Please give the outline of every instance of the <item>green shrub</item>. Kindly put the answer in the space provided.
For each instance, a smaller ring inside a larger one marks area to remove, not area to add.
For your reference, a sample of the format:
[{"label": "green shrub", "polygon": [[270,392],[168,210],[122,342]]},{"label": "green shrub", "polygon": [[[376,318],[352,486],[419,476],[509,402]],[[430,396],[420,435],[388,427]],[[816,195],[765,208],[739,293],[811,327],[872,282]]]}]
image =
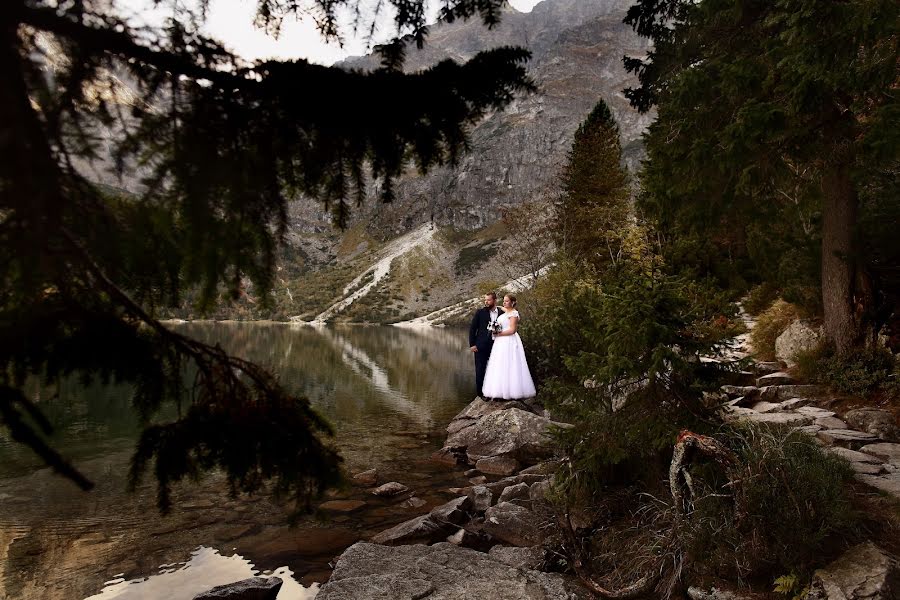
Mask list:
[{"label": "green shrub", "polygon": [[[585,502],[611,484],[635,483],[648,487],[657,486],[680,427],[704,431],[708,409],[701,403],[701,390],[711,387],[720,373],[716,366],[699,361],[700,355],[712,353],[727,334],[734,308],[722,295],[701,284],[633,263],[624,263],[605,272],[600,283],[585,272],[562,287],[554,271],[533,290],[540,312],[522,333],[530,362],[543,385],[541,396],[557,419],[574,425],[559,432],[557,440],[571,467],[559,474],[561,484],[575,502]],[[558,266],[562,274],[577,274],[569,262]]]},{"label": "green shrub", "polygon": [[769,282],[765,282],[753,287],[748,293],[742,304],[745,311],[751,315],[758,315],[774,303],[778,296],[778,290],[776,286]]},{"label": "green shrub", "polygon": [[716,466],[698,470],[693,480],[698,495],[690,526],[685,531],[686,547],[693,559],[723,577],[773,577],[786,573],[808,574],[821,561],[823,552],[829,542],[852,534],[856,520],[849,495],[849,485],[854,474],[845,460],[821,449],[811,436],[786,427],[761,424],[745,424],[724,431],[719,437],[735,452],[737,463],[728,470],[728,483]]},{"label": "green shrub", "polygon": [[774,301],[770,307],[760,314],[756,324],[751,332],[751,342],[756,357],[763,360],[775,360],[775,342],[778,336],[785,331],[792,322],[802,316],[799,308],[783,300],[779,299]]},{"label": "green shrub", "polygon": [[818,349],[800,354],[796,357],[799,374],[812,382],[827,385],[842,393],[863,396],[881,390],[892,397],[900,397],[900,363],[890,351],[884,348],[868,348],[856,351],[845,356],[838,356],[829,348],[824,346]]}]

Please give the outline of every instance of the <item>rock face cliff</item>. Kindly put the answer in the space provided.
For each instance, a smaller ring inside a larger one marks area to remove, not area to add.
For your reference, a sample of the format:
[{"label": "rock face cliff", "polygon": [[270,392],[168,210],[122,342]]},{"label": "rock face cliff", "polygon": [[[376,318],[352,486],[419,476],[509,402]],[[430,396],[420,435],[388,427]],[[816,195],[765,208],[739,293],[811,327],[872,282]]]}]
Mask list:
[{"label": "rock face cliff", "polygon": [[[526,203],[546,202],[558,194],[560,174],[576,128],[601,98],[612,108],[620,127],[625,162],[634,171],[641,157],[640,136],[654,116],[639,114],[629,106],[622,90],[637,83],[622,67],[622,56],[644,56],[649,46],[621,21],[634,0],[543,0],[529,14],[507,8],[499,26],[490,31],[478,20],[433,26],[423,50],[409,49],[405,69],[415,72],[448,58],[461,62],[488,48],[512,45],[526,47],[533,55],[526,68],[538,87],[538,92],[518,98],[506,110],[490,115],[470,129],[470,149],[454,168],[441,167],[423,176],[411,168],[396,185],[397,199],[391,204],[381,204],[376,186],[370,188],[368,201],[354,212],[348,232],[334,230],[328,214],[318,202],[300,198],[289,206],[290,222],[272,295],[276,308],[262,311],[256,301],[257,292],[249,287],[246,302],[220,306],[212,315],[197,314],[188,304],[172,314],[179,317],[260,318],[342,321],[395,322],[428,316],[428,322],[451,322],[471,309],[465,301],[488,289],[504,289],[534,268],[522,269],[509,256],[523,252],[501,220],[502,211]],[[141,173],[135,165],[126,169],[123,180],[113,173],[111,160],[78,167],[91,179],[110,186],[138,190]],[[379,66],[375,56],[349,58],[342,66],[368,70]],[[128,105],[133,99],[125,76],[116,102]],[[116,139],[121,132],[116,129],[97,131],[100,138]],[[453,305],[459,309],[445,314],[444,308]],[[367,110],[361,99],[358,110]]]},{"label": "rock face cliff", "polygon": [[[527,69],[539,87],[539,92],[518,99],[504,111],[489,116],[471,130],[471,149],[455,168],[438,168],[423,177],[412,171],[399,182],[397,200],[389,205],[380,204],[373,192],[367,205],[354,216],[355,222],[366,221],[369,232],[382,239],[398,235],[432,219],[437,225],[472,231],[498,221],[500,207],[547,199],[558,190],[558,177],[577,127],[601,97],[610,105],[620,125],[626,163],[634,170],[641,157],[640,135],[653,117],[631,109],[622,90],[636,82],[622,67],[622,55],[644,56],[649,46],[621,21],[633,0],[543,0],[529,14],[507,9],[498,28],[489,31],[477,20],[434,26],[423,50],[410,49],[405,68],[411,72],[448,58],[463,62],[479,51],[507,44],[526,47],[533,53]],[[321,229],[325,216],[314,207],[298,205],[294,213],[300,229]],[[366,69],[377,66],[377,60],[370,56],[345,60],[347,67]]]}]

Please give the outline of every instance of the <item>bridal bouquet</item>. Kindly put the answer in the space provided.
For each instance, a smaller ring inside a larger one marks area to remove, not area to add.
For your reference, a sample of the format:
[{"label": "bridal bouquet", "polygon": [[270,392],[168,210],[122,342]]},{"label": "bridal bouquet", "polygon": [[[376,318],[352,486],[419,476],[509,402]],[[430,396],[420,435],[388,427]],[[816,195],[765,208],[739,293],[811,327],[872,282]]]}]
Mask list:
[{"label": "bridal bouquet", "polygon": [[492,336],[494,336],[502,332],[503,326],[496,320],[492,320],[486,328],[491,332]]}]

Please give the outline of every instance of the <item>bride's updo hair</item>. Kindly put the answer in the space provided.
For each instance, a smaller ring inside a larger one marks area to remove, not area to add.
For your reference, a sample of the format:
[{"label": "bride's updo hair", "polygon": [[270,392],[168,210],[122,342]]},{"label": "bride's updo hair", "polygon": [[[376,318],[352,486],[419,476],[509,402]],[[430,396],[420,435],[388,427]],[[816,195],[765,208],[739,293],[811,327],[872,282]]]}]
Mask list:
[{"label": "bride's updo hair", "polygon": [[515,296],[507,293],[506,297],[510,300],[511,306],[513,308],[515,308],[517,304],[517,300]]}]

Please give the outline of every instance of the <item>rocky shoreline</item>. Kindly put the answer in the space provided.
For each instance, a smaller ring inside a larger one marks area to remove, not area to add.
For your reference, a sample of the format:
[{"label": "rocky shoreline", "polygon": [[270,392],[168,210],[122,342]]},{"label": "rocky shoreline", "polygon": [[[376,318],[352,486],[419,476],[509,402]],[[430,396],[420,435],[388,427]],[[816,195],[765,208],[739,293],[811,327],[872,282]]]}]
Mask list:
[{"label": "rocky shoreline", "polygon": [[[394,599],[414,598],[499,600],[593,598],[575,577],[552,571],[552,558],[548,553],[560,534],[547,497],[557,465],[550,434],[553,428],[569,426],[555,421],[538,400],[495,402],[476,398],[450,421],[444,446],[431,457],[439,463],[464,469],[470,485],[449,490],[456,498],[347,548],[337,560],[331,578],[319,589],[317,600]],[[798,383],[786,370],[786,362],[757,363],[740,375],[742,385],[726,385],[706,398],[721,409],[725,419],[784,424],[814,436],[822,446],[848,461],[860,482],[900,499],[900,432],[888,412],[868,407],[843,409],[839,398],[832,397],[824,387]],[[868,541],[848,549],[841,557],[815,573],[808,598],[818,600],[900,600],[900,566],[897,559]],[[391,482],[378,486],[378,475],[374,470],[355,474],[353,483],[381,496],[401,497],[410,491],[401,483]],[[690,587],[686,594],[693,599],[720,600],[750,598],[731,591]],[[731,359],[748,356],[747,335],[739,337]],[[570,514],[574,529],[590,526]]]},{"label": "rocky shoreline", "polygon": [[570,577],[541,570],[547,561],[542,544],[553,527],[544,499],[554,470],[550,429],[567,425],[553,421],[538,400],[490,402],[477,398],[449,422],[445,446],[433,455],[435,462],[468,468],[469,486],[450,490],[458,497],[424,514],[399,524],[347,549],[338,560],[332,577],[320,590],[317,598],[328,600],[359,598],[465,598],[496,599],[581,598],[590,596]]}]

